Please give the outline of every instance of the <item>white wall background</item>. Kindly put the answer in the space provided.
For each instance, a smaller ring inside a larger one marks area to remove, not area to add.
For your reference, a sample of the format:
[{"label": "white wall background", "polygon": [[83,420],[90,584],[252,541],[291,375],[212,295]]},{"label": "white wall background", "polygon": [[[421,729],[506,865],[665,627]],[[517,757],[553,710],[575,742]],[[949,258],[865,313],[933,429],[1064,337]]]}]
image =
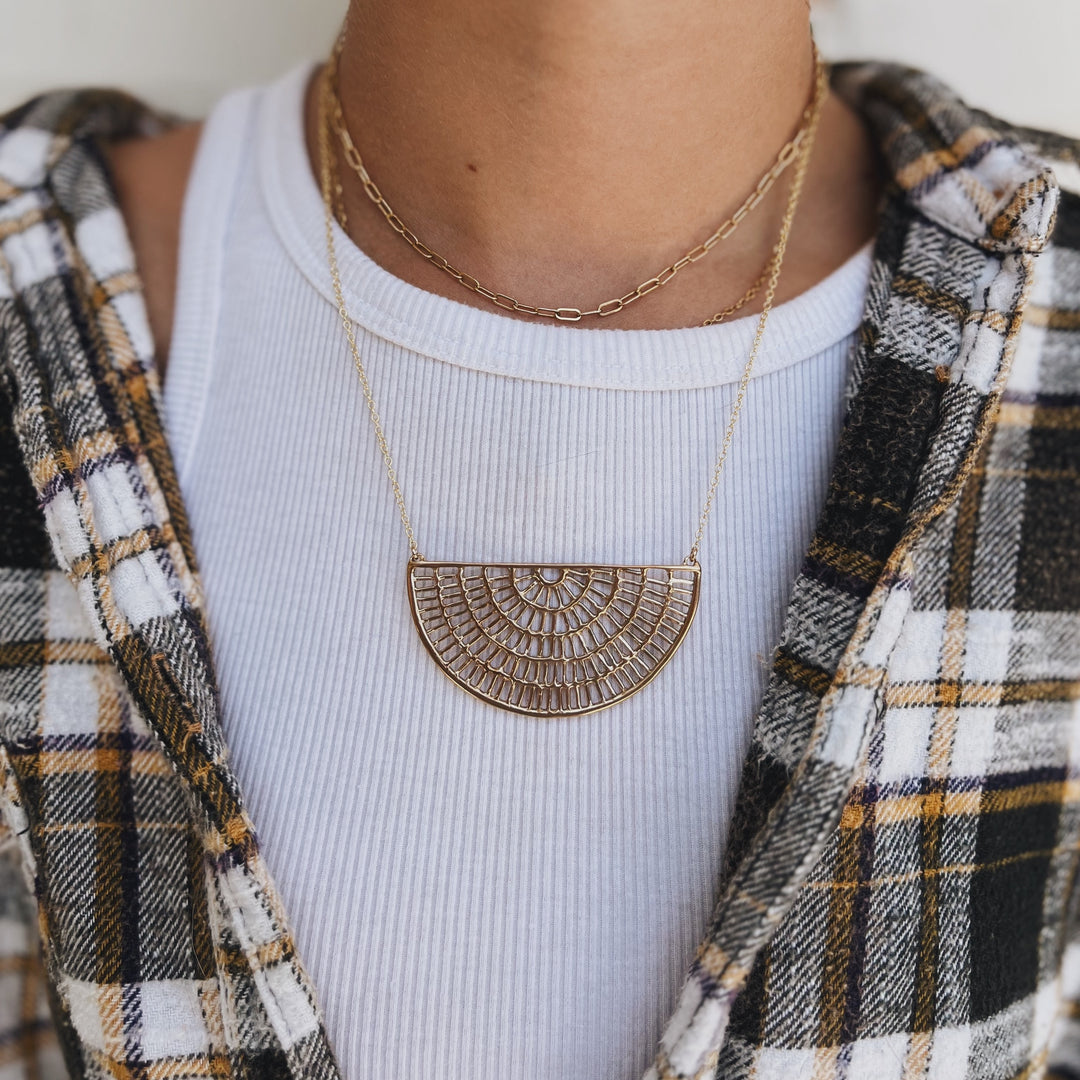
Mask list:
[{"label": "white wall background", "polygon": [[[347,0],[0,0],[0,111],[35,92],[59,85],[119,85],[158,104],[192,115],[201,115],[225,88],[268,79],[303,58],[322,56],[330,45]],[[973,102],[1013,120],[1080,135],[1080,0],[815,0],[815,20],[824,53],[831,58],[896,58],[939,74]]]}]

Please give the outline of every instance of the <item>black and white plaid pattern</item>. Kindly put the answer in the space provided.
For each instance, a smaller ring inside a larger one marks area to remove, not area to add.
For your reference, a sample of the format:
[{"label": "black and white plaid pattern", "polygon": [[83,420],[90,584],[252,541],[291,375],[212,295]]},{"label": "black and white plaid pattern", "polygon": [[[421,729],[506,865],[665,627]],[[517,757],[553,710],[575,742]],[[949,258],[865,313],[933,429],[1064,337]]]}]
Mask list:
[{"label": "black and white plaid pattern", "polygon": [[[1053,164],[1078,158],[1070,141],[1005,127],[920,73],[883,65],[840,66],[832,80],[872,127],[889,176],[845,423],[827,503],[794,591],[745,771],[718,901],[649,1078],[939,1080],[1080,1075],[1080,951],[1074,882],[1080,845],[1080,565],[1080,197],[1058,191]],[[0,802],[0,1077],[338,1077],[312,991],[254,836],[224,744],[192,542],[161,422],[160,390],[135,266],[98,143],[160,123],[130,98],[84,93],[46,96],[8,115],[0,128]]]}]

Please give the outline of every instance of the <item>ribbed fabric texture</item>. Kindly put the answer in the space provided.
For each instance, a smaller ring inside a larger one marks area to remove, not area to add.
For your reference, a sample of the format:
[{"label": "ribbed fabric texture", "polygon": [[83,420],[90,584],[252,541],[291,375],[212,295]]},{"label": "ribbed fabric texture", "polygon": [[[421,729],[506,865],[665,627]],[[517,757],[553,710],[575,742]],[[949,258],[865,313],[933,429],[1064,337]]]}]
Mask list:
[{"label": "ribbed fabric texture", "polygon": [[[321,201],[305,155],[300,120],[305,67],[268,87],[223,98],[206,125],[185,204],[176,324],[165,388],[167,421],[203,578],[227,736],[271,870],[279,883],[347,1078],[627,1080],[645,1070],[709,916],[744,753],[788,595],[820,509],[842,418],[843,387],[870,266],[866,249],[814,289],[773,312],[704,545],[702,607],[681,650],[653,685],[620,706],[582,719],[544,722],[497,711],[466,696],[437,671],[415,634],[403,587],[407,548],[330,291],[323,246]],[[475,561],[679,562],[687,552],[756,320],[669,332],[534,325],[423,292],[383,271],[337,232],[346,295],[424,554]]]}]

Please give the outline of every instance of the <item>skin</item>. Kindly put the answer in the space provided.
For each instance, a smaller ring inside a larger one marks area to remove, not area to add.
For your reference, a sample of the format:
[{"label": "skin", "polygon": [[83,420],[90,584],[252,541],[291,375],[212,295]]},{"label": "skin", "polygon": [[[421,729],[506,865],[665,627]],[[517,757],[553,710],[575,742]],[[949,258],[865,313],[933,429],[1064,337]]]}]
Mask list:
[{"label": "skin", "polygon": [[163,378],[166,370],[168,346],[171,337],[183,198],[201,131],[201,124],[186,124],[158,137],[128,140],[106,147],[121,207],[143,284],[148,316],[155,345],[156,362]]},{"label": "skin", "polygon": [[[392,4],[353,0],[348,11],[339,82],[345,117],[369,170],[392,207],[427,244],[488,286],[535,304],[585,306],[620,295],[682,255],[737,207],[797,128],[813,84],[809,18],[804,0],[667,0],[661,5],[629,0],[398,0]],[[856,115],[831,93],[825,105],[776,300],[797,296],[835,269],[873,235],[881,181],[870,140]],[[200,128],[190,124],[159,137],[114,144],[107,150],[142,276],[160,365],[164,373],[171,331],[180,213]],[[762,269],[778,234],[791,169],[734,234],[675,279],[608,320],[588,320],[579,326],[659,329],[695,325],[741,295]],[[421,288],[476,306],[496,310],[421,258],[391,231],[350,170],[341,169],[352,240],[386,270]],[[317,83],[313,78],[306,100],[307,151],[317,177]]]}]

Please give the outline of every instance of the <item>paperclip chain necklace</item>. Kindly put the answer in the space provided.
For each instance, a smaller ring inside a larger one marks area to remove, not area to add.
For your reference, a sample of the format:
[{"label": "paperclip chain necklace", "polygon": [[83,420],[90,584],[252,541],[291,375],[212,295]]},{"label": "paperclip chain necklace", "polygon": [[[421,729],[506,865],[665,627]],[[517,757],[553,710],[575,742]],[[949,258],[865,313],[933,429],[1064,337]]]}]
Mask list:
[{"label": "paperclip chain necklace", "polygon": [[[364,191],[391,227],[420,255],[466,288],[501,308],[519,313],[573,323],[587,317],[609,317],[622,311],[630,304],[671,281],[681,269],[700,260],[720,242],[731,236],[748,214],[758,206],[787,167],[797,159],[809,135],[813,111],[823,77],[823,64],[814,43],[815,93],[804,112],[801,125],[795,135],[782,147],[772,165],[761,177],[753,190],[734,213],[716,228],[710,236],[655,275],[620,297],[609,299],[588,310],[572,307],[548,307],[524,303],[506,294],[489,289],[472,276],[459,269],[420,240],[391,207],[370,175],[348,129],[337,89],[337,64],[344,38],[340,35],[324,72],[324,87],[328,101],[330,122],[340,142],[344,159],[359,179]],[[767,263],[759,278],[744,297],[732,309],[713,317],[712,322],[721,322],[724,314],[731,314],[752,298],[768,275],[770,267]]]},{"label": "paperclip chain necklace", "polygon": [[748,384],[774,300],[790,232],[801,193],[827,84],[826,72],[816,54],[815,85],[776,247],[768,265],[762,308],[689,553],[680,565],[650,566],[499,564],[430,561],[421,554],[343,294],[333,234],[335,191],[340,200],[340,186],[334,181],[331,142],[332,84],[325,71],[319,97],[319,150],[327,255],[337,309],[347,339],[410,550],[406,571],[407,591],[417,632],[439,669],[468,693],[498,708],[535,717],[570,717],[605,709],[637,693],[657,675],[681,644],[698,606],[701,572],[699,551]]}]

